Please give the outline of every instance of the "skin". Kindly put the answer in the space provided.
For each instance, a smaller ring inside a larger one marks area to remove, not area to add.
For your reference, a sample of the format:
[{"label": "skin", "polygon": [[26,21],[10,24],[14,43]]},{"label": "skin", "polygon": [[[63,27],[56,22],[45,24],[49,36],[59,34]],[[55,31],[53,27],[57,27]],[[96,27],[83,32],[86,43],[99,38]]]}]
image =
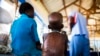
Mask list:
[{"label": "skin", "polygon": [[75,25],[74,18],[75,17],[70,16],[72,17],[69,17],[68,23],[68,27],[71,33],[72,30],[72,27],[70,27]]},{"label": "skin", "polygon": [[31,18],[34,18],[34,11],[35,10],[31,9],[29,11],[28,9],[25,13]]},{"label": "skin", "polygon": [[45,36],[44,37],[43,51],[43,54],[41,55],[46,56],[65,56],[64,52],[66,49],[65,50],[66,37],[63,35],[57,32],[53,32],[51,33],[50,33]]},{"label": "skin", "polygon": [[[57,32],[52,32],[50,33],[49,33],[43,36],[43,42],[44,40],[43,45],[43,51],[42,56],[65,56],[65,52],[67,48],[67,42],[66,44],[67,40],[67,36],[59,33]],[[59,24],[62,24],[62,18],[58,18],[58,15],[54,16],[56,15],[51,15],[53,16],[49,16],[49,23],[54,22],[59,22]],[[62,29],[57,30],[59,29],[52,29],[52,31],[56,30],[54,31],[59,31]],[[56,26],[56,25],[55,24],[55,26]]]}]

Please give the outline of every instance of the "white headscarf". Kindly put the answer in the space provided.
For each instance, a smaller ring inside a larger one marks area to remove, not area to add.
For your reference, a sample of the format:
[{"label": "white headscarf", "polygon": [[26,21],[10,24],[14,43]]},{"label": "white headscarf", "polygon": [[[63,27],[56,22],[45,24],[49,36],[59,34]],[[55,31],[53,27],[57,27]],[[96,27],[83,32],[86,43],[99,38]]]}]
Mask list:
[{"label": "white headscarf", "polygon": [[81,34],[85,34],[85,37],[88,38],[89,37],[88,34],[89,36],[88,32],[87,27],[86,28],[87,24],[86,19],[83,15],[78,12],[73,12],[68,15],[71,16],[75,18],[75,20],[76,24],[74,25],[72,29],[71,36],[72,38],[74,35]]}]

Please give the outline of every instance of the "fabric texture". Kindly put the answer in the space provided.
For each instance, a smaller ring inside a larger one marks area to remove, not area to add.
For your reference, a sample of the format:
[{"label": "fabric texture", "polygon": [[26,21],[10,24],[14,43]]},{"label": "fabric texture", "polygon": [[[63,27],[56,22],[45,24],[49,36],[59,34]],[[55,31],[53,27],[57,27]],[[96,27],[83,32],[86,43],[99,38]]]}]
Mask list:
[{"label": "fabric texture", "polygon": [[90,56],[89,49],[90,51],[89,43],[89,39],[85,38],[85,35],[75,35],[74,37],[73,35],[72,41],[71,39],[69,50],[70,48],[70,56]]},{"label": "fabric texture", "polygon": [[76,23],[72,29],[71,36],[72,38],[74,35],[81,34],[85,34],[86,38],[90,37],[87,35],[89,35],[88,32],[86,25],[87,26],[86,18],[80,13],[78,12],[73,11],[75,12],[72,12],[68,15],[74,17],[76,22]]},{"label": "fabric texture", "polygon": [[37,32],[37,27],[36,23],[34,19],[28,17],[27,15],[23,14],[22,13],[21,17],[14,21],[11,27],[11,31],[10,31],[12,39],[11,48],[12,46],[12,51],[15,55],[20,56],[21,55],[22,56],[27,54],[31,56],[34,55],[38,56],[37,55],[38,53],[38,55],[42,53],[40,51],[36,49],[36,42],[40,41],[39,40]]},{"label": "fabric texture", "polygon": [[72,38],[70,42],[70,56],[89,56],[89,38],[88,34],[89,36],[88,31],[86,25],[87,27],[87,23],[85,17],[83,17],[83,15],[77,12],[72,12],[69,16],[75,17],[74,18],[76,23],[75,24],[72,29],[71,36],[70,37]]}]

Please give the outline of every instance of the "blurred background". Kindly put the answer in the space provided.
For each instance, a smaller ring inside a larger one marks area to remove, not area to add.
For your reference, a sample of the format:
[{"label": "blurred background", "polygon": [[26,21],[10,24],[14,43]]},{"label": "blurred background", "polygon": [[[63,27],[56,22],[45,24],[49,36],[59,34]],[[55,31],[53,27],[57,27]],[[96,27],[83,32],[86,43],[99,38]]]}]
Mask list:
[{"label": "blurred background", "polygon": [[[0,34],[7,34],[9,37],[10,33],[9,35],[11,25],[13,21],[17,19],[20,15],[18,11],[20,4],[24,2],[28,2],[34,7],[35,11],[35,19],[37,23],[38,27],[38,32],[41,43],[43,43],[43,39],[42,38],[43,34],[49,32],[49,30],[47,26],[48,26],[48,15],[53,12],[60,12],[63,16],[63,22],[64,26],[63,30],[67,32],[68,35],[70,35],[69,32],[70,34],[68,27],[68,22],[67,17],[71,11],[78,11],[83,14],[87,21],[87,27],[89,32],[90,46],[93,50],[92,51],[96,52],[100,52],[100,0],[0,0]],[[70,41],[70,38],[69,39]]]}]

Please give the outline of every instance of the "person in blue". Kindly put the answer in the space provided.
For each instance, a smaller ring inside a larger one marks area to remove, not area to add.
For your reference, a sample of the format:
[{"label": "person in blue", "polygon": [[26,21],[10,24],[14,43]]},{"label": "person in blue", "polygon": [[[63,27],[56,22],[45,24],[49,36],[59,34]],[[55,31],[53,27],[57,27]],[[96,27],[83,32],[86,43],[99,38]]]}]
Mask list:
[{"label": "person in blue", "polygon": [[70,18],[68,19],[70,23],[69,23],[71,31],[71,36],[70,34],[71,39],[69,48],[70,54],[70,56],[90,56],[89,52],[90,53],[89,49],[90,51],[89,44],[89,36],[87,28],[87,24],[86,19],[81,13],[77,12],[71,12],[68,17]]},{"label": "person in blue", "polygon": [[14,21],[11,27],[11,31],[10,32],[12,39],[11,48],[12,46],[12,53],[16,56],[41,56],[41,50],[40,46],[41,46],[37,32],[37,25],[34,19],[33,20],[34,16],[34,9],[29,3],[25,2],[26,3],[22,3],[19,9],[19,12],[21,15],[18,19]]}]

